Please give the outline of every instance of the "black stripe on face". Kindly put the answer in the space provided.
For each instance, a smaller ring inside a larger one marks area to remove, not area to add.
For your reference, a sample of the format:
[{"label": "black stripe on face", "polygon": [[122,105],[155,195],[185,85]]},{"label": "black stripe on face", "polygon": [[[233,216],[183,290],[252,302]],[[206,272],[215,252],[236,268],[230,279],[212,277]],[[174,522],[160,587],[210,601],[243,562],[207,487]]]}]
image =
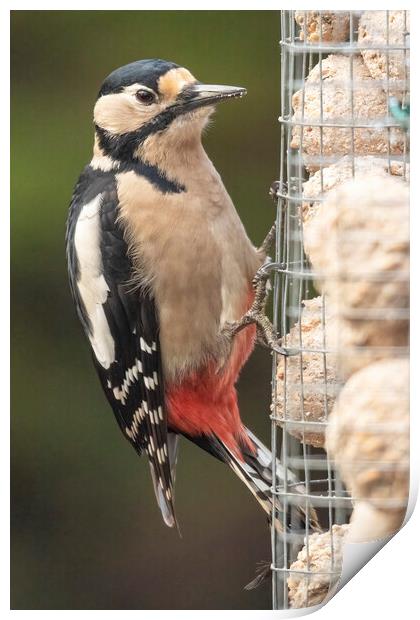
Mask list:
[{"label": "black stripe on face", "polygon": [[144,125],[137,130],[121,134],[111,134],[106,130],[99,126],[95,125],[100,141],[101,148],[114,158],[120,160],[134,157],[134,153],[137,148],[145,139],[151,135],[159,132],[165,130],[180,113],[189,110],[183,108],[179,105],[173,105],[157,115]]},{"label": "black stripe on face", "polygon": [[123,134],[112,134],[101,127],[95,124],[95,129],[98,139],[99,146],[103,150],[105,154],[120,162],[134,159],[134,153],[138,147],[139,143],[138,137],[139,131],[128,132]]},{"label": "black stripe on face", "polygon": [[202,107],[211,106],[216,103],[215,98],[200,98],[191,94],[190,90],[186,89],[180,93],[175,104],[170,105],[169,107],[158,114],[143,126],[133,131],[120,134],[112,134],[103,128],[95,124],[100,146],[106,153],[115,159],[120,160],[133,159],[135,151],[142,142],[149,136],[167,129],[174,119]]}]

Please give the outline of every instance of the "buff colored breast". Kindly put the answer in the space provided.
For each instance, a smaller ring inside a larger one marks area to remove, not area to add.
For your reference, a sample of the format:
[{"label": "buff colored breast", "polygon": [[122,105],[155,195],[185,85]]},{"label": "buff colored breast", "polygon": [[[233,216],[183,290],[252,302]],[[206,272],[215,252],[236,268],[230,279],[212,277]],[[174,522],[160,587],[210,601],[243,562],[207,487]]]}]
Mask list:
[{"label": "buff colored breast", "polygon": [[[249,240],[227,193],[215,171],[201,170],[201,176],[196,168],[192,179],[180,179],[186,188],[185,192],[163,194],[145,179],[132,172],[117,175],[121,218],[126,229],[128,241],[133,253],[133,257],[140,283],[151,288],[155,297],[159,314],[161,346],[164,370],[167,380],[171,381],[197,370],[211,359],[227,358],[230,351],[220,333],[220,327],[224,322],[239,319],[249,304],[249,291],[252,278],[262,261]],[[207,191],[202,191],[203,181]]]}]

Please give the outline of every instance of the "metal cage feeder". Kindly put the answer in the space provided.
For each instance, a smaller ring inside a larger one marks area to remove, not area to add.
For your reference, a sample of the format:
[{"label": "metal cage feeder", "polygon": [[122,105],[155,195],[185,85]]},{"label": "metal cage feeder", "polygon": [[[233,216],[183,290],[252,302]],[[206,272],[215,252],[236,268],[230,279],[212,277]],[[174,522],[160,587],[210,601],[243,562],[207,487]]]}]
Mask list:
[{"label": "metal cage feeder", "polygon": [[[328,305],[324,295],[319,296],[315,310],[318,338],[316,346],[307,344],[303,313],[308,310],[302,302],[318,296],[313,284],[318,278],[304,251],[302,214],[305,207],[304,185],[316,172],[319,183],[318,205],[325,199],[326,170],[346,156],[351,176],[355,176],[359,156],[373,155],[383,160],[389,171],[397,161],[403,177],[407,176],[409,147],[408,138],[395,111],[395,90],[399,88],[398,111],[403,117],[409,105],[408,71],[398,83],[392,80],[390,69],[395,54],[401,54],[406,68],[409,52],[408,13],[404,11],[404,34],[402,42],[393,42],[390,10],[379,12],[386,23],[383,43],[364,43],[359,30],[360,11],[335,12],[281,11],[281,109],[280,113],[281,139],[275,261],[273,265],[273,321],[287,355],[273,354],[271,429],[273,475],[291,470],[297,477],[298,483],[285,482],[273,485],[273,504],[279,501],[281,513],[274,507],[271,535],[273,609],[288,609],[291,605],[289,587],[296,577],[304,590],[302,608],[318,603],[312,587],[316,579],[323,581],[324,597],[337,582],[341,573],[341,562],[336,556],[333,527],[349,523],[354,500],[342,480],[333,460],[322,446],[306,441],[308,436],[321,437],[325,434],[331,402],[342,387],[340,381],[332,384],[329,375],[329,354],[333,352],[327,341]],[[363,117],[360,112],[360,76],[358,72],[365,50],[385,57],[384,78],[376,80],[384,93],[385,111],[381,116]],[[312,567],[309,551],[300,564],[296,565],[297,556],[312,534],[308,511],[311,506],[317,511],[322,531],[329,539],[328,566],[323,570]],[[343,91],[347,113],[335,116],[327,97],[327,89],[331,87],[323,69],[330,54],[349,69],[336,77],[335,88]],[[308,355],[315,359],[322,377],[315,385],[305,380]],[[320,409],[319,419],[307,419],[304,403],[311,389]],[[373,141],[365,151],[360,139],[364,134],[380,136],[384,145],[378,150]],[[333,19],[347,24],[347,34],[334,36]],[[309,104],[315,101],[316,114],[308,117]],[[407,348],[403,345],[394,355],[408,356]],[[306,511],[305,524],[300,521],[300,508]],[[281,530],[274,525],[277,518],[283,521]],[[395,135],[399,136],[399,148],[395,149]],[[364,277],[369,278],[368,265]]]}]

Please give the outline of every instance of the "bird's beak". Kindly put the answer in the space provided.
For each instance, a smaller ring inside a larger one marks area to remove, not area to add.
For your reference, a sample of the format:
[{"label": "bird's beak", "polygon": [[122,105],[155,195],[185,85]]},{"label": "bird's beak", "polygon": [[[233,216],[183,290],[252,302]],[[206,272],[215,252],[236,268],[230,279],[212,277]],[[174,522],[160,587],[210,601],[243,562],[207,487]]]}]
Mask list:
[{"label": "bird's beak", "polygon": [[182,92],[180,99],[183,108],[189,111],[206,106],[214,105],[222,101],[233,98],[242,97],[247,94],[246,89],[241,87],[221,85],[211,85],[197,83],[189,86]]}]

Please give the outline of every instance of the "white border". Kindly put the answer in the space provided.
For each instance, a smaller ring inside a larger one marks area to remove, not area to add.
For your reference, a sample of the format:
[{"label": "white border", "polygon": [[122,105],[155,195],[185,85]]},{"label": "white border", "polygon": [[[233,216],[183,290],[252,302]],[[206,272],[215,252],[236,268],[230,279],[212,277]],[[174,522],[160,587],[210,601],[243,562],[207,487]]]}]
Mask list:
[{"label": "white border", "polygon": [[[356,613],[366,618],[378,616],[382,619],[411,618],[418,614],[418,568],[417,555],[419,547],[420,512],[418,506],[408,523],[328,604],[317,611],[317,617],[324,620],[353,620]],[[411,322],[412,341],[411,350],[412,367],[411,400],[412,404],[411,431],[412,452],[411,457],[412,482],[416,490],[419,469],[420,451],[418,411],[419,399],[419,331],[417,318],[420,314],[418,284],[420,264],[418,230],[420,199],[416,179],[418,164],[417,146],[420,129],[418,121],[418,64],[419,52],[418,37],[419,12],[415,2],[405,2],[401,8],[412,10],[411,63],[412,67],[411,102],[412,111],[411,152],[413,179],[411,190],[412,271],[413,277],[411,300],[412,307]],[[71,3],[41,2],[36,6],[31,2],[6,2],[0,10],[0,34],[2,75],[1,118],[4,125],[9,115],[9,88],[6,78],[8,74],[10,57],[9,30],[9,10],[74,10],[78,9],[101,10],[109,9],[204,10],[214,9],[243,10],[278,10],[292,7],[271,1],[255,3],[244,0],[232,2],[216,0],[210,3],[177,2],[173,3],[155,0],[152,6],[136,1],[122,1],[117,5],[108,1],[80,2],[75,0]],[[9,548],[9,462],[10,457],[9,438],[9,423],[7,415],[9,375],[9,343],[8,328],[10,316],[7,304],[3,301],[1,308],[1,325],[3,329],[1,367],[3,412],[1,439],[3,444],[0,455],[3,501],[0,512],[0,547],[3,551],[0,578],[0,610],[9,611],[9,554],[5,551]],[[0,252],[1,283],[4,292],[9,284],[9,267],[10,243],[8,233],[9,216],[6,207],[10,190],[9,175],[10,161],[7,157],[1,168],[3,201]],[[380,9],[397,9],[396,2],[366,2],[350,4],[302,2],[297,5],[300,9],[332,8],[345,10]],[[69,610],[65,611],[10,611],[21,616],[61,614],[71,617],[99,614],[108,618],[120,617],[121,611],[103,611]],[[219,618],[236,618],[240,619],[291,616],[287,612],[221,610],[216,612]],[[160,618],[167,614],[176,619],[195,618],[197,612],[181,610],[163,611],[133,611],[123,612],[135,616]],[[214,618],[215,610],[200,610],[200,615]],[[6,144],[2,152],[7,152]]]}]

